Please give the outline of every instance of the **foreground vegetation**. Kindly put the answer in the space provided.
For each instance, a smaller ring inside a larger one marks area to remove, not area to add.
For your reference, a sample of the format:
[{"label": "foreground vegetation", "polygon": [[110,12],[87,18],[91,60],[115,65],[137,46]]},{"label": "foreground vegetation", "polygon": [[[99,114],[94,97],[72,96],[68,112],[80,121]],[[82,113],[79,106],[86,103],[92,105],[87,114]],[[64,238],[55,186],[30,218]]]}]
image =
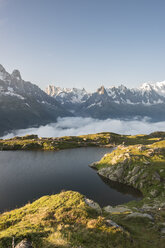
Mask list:
[{"label": "foreground vegetation", "polygon": [[96,247],[101,248],[111,248],[115,247],[122,248],[156,248],[154,247],[164,248],[165,240],[165,132],[158,132],[148,135],[139,135],[133,136],[110,133],[103,133],[92,135],[86,135],[77,137],[47,138],[39,138],[33,135],[6,140],[0,140],[0,150],[53,150],[76,147],[89,146],[118,146],[113,152],[104,156],[99,162],[95,162],[91,166],[96,169],[99,175],[114,182],[129,185],[141,191],[144,198],[140,201],[133,201],[126,204],[114,207],[108,206],[101,209],[98,204],[87,199],[82,195],[77,192],[69,191],[50,196],[45,196],[36,201],[21,208],[0,215],[0,247],[4,248],[11,247],[12,238],[15,237],[16,244],[26,237],[31,241],[34,248],[92,248]]},{"label": "foreground vegetation", "polygon": [[13,235],[15,238],[15,245],[24,238],[28,238],[31,242],[34,248],[49,248],[53,247],[66,248],[73,247],[96,248],[108,248],[117,247],[121,248],[125,247],[129,248],[136,247],[153,247],[153,248],[158,246],[163,248],[165,239],[161,236],[160,231],[161,225],[163,225],[165,214],[161,209],[158,215],[156,211],[152,213],[153,219],[148,218],[150,215],[143,217],[129,217],[131,210],[126,208],[124,212],[109,212],[102,209],[96,204],[88,200],[82,195],[76,192],[68,191],[55,195],[49,196],[45,196],[34,202],[26,205],[22,208],[11,211],[0,215],[0,247],[11,247],[12,239]]},{"label": "foreground vegetation", "polygon": [[117,247],[123,247],[122,244],[131,247],[130,237],[128,233],[124,231],[119,227],[109,224],[108,218],[101,214],[101,210],[98,205],[86,200],[84,196],[76,192],[69,191],[50,196],[45,196],[36,201],[31,204],[28,204],[22,208],[0,215],[0,247],[7,247],[11,245],[12,237],[15,236],[15,241],[16,243],[23,238],[26,237],[30,238],[34,247],[80,247],[80,246],[92,248],[93,247],[111,247],[121,244]]}]

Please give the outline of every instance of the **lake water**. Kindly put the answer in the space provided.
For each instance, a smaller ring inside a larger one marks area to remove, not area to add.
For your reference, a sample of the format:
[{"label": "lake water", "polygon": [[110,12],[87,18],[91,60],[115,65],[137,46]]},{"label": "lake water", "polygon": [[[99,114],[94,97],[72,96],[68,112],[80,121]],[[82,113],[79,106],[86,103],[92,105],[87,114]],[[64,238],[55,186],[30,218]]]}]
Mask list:
[{"label": "lake water", "polygon": [[77,191],[83,194],[97,202],[102,206],[120,204],[134,199],[138,199],[140,196],[137,191],[119,184],[110,183],[106,180],[98,176],[95,170],[91,169],[88,165],[93,162],[100,160],[105,153],[113,151],[109,148],[89,148],[82,148],[63,150],[55,152],[49,151],[44,152],[42,151],[0,151],[0,212],[18,207],[19,207],[44,195],[58,193],[62,190],[72,190]]}]

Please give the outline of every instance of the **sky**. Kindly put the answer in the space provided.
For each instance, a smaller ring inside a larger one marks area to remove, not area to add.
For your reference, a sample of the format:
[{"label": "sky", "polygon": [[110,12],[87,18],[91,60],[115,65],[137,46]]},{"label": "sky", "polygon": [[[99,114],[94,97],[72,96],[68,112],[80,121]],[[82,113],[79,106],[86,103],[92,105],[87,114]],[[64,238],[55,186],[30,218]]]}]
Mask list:
[{"label": "sky", "polygon": [[165,80],[165,71],[164,67],[165,53],[165,0],[27,0],[0,0],[0,63],[11,73],[13,69],[20,69],[23,79],[30,81],[38,85],[43,89],[49,84],[64,87],[70,87],[85,88],[89,91],[95,90],[102,85],[106,87],[116,86],[123,84],[130,88],[139,86],[145,82],[155,82]]}]

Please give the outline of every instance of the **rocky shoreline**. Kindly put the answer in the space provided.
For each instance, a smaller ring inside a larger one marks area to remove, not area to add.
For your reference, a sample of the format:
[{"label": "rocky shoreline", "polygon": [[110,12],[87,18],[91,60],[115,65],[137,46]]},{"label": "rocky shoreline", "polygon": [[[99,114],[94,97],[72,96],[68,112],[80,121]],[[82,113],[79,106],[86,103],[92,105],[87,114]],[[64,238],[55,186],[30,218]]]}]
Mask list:
[{"label": "rocky shoreline", "polygon": [[114,207],[110,206],[105,207],[103,210],[113,215],[118,214],[126,214],[126,219],[138,218],[147,219],[153,222],[155,226],[160,232],[160,239],[165,238],[165,225],[164,221],[160,221],[162,214],[165,215],[165,140],[164,140],[148,145],[141,145],[125,146],[121,145],[115,150],[110,154],[105,154],[101,160],[90,165],[92,168],[96,169],[99,175],[108,179],[113,182],[117,182],[126,185],[131,186],[141,191],[143,195],[143,199],[137,203],[136,201]]}]

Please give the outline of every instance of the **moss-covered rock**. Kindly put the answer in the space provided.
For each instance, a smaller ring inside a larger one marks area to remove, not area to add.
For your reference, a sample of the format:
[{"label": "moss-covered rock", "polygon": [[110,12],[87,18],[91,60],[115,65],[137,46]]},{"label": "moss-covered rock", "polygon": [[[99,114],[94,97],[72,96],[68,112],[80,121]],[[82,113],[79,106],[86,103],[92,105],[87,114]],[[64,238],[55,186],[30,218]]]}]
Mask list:
[{"label": "moss-covered rock", "polygon": [[[143,195],[143,199],[138,202],[131,202],[122,207],[128,206],[129,207],[135,207],[135,209],[131,211],[136,211],[140,209],[143,211],[152,212],[157,210],[159,214],[160,209],[165,209],[165,140],[163,140],[149,145],[118,146],[118,148],[111,153],[106,155],[98,162],[92,164],[92,167],[96,168],[99,175],[107,178],[112,181],[118,182],[123,184],[131,186],[141,191]],[[111,209],[111,207],[108,208]]]}]

